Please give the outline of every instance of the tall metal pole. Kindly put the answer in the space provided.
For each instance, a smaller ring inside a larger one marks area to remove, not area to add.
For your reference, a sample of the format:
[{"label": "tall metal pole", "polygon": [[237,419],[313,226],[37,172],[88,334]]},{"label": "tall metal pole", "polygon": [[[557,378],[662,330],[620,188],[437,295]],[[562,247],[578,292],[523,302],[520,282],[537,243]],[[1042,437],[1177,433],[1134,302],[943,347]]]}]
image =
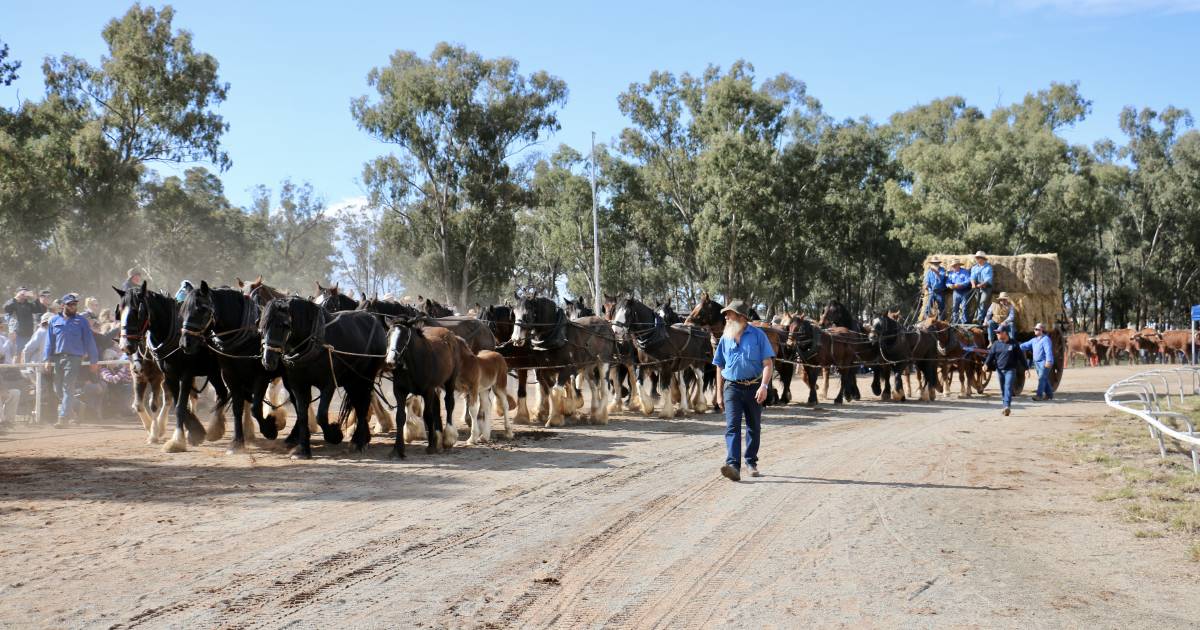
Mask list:
[{"label": "tall metal pole", "polygon": [[593,225],[594,283],[594,309],[597,314],[601,314],[601,291],[600,268],[600,253],[598,233],[598,213],[597,192],[595,172],[596,165],[595,132],[591,134],[592,143],[591,150],[591,178]]}]

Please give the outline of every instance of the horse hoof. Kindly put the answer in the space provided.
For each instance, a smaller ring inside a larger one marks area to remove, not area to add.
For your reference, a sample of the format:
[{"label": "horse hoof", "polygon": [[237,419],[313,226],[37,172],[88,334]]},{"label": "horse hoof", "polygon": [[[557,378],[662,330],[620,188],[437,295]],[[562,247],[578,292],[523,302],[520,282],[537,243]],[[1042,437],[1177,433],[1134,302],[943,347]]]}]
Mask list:
[{"label": "horse hoof", "polygon": [[190,446],[200,446],[206,439],[206,434],[203,430],[187,431],[187,441]]},{"label": "horse hoof", "polygon": [[389,456],[390,459],[395,460],[402,460],[406,458],[404,453],[393,449]]},{"label": "horse hoof", "polygon": [[169,440],[162,446],[162,452],[167,453],[177,453],[186,452],[187,450],[186,444],[182,441],[176,440]]},{"label": "horse hoof", "polygon": [[244,443],[233,443],[226,449],[226,455],[234,455],[243,453],[247,450]]},{"label": "horse hoof", "polygon": [[269,417],[265,422],[259,424],[260,434],[266,439],[273,440],[278,438],[278,429],[275,424]]},{"label": "horse hoof", "polygon": [[436,454],[440,452],[440,448],[433,446],[427,446],[425,450],[426,453],[431,455]]},{"label": "horse hoof", "polygon": [[341,443],[344,438],[344,434],[339,426],[331,424],[327,428],[323,429],[323,433],[324,441],[328,444],[336,445]]},{"label": "horse hoof", "polygon": [[290,455],[290,459],[295,460],[311,460],[313,457],[311,453],[294,452]]}]

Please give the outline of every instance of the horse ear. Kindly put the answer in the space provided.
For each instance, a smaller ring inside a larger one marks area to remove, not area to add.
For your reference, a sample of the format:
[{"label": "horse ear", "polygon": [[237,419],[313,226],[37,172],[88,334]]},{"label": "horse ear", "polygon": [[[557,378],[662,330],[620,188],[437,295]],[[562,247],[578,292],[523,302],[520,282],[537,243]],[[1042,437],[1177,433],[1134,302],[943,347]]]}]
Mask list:
[{"label": "horse ear", "polygon": [[235,276],[235,280],[236,284],[239,289],[243,289],[245,284],[240,278],[240,277]]},{"label": "horse ear", "polygon": [[318,295],[319,294],[323,291],[323,289],[318,281],[315,282],[315,283]]},{"label": "horse ear", "polygon": [[361,299],[360,301],[365,303],[368,300],[367,295],[365,292],[361,292]]},{"label": "horse ear", "polygon": [[112,287],[114,290],[120,297],[124,298],[126,292],[125,291],[114,286],[113,287]]},{"label": "horse ear", "polygon": [[336,293],[338,292],[340,283],[335,283],[330,288],[331,292]]},{"label": "horse ear", "polygon": [[202,280],[200,284],[200,292],[204,294],[208,294],[210,292],[210,288],[206,280]]},{"label": "horse ear", "polygon": [[147,291],[148,285],[147,281],[143,280],[141,287],[142,292],[144,293]]}]

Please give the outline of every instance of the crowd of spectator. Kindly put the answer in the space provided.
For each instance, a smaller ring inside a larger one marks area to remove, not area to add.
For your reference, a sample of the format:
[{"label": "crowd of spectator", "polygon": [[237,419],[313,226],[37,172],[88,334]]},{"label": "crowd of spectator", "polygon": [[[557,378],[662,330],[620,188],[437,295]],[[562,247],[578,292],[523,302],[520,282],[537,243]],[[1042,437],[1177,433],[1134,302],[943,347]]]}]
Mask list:
[{"label": "crowd of spectator", "polygon": [[[60,428],[79,423],[84,417],[97,420],[115,415],[128,405],[132,376],[128,364],[98,366],[98,362],[129,358],[118,348],[119,326],[112,309],[103,307],[96,297],[80,298],[77,293],[69,292],[56,299],[50,289],[35,291],[23,286],[16,289],[3,305],[3,315],[0,319],[0,364],[23,367],[0,367],[0,430],[6,430],[23,417],[30,423],[53,423]],[[40,417],[34,417],[36,384],[39,372],[44,382]],[[131,268],[125,283],[126,287],[141,285],[141,271]],[[85,356],[91,365],[89,371],[81,369]]]}]

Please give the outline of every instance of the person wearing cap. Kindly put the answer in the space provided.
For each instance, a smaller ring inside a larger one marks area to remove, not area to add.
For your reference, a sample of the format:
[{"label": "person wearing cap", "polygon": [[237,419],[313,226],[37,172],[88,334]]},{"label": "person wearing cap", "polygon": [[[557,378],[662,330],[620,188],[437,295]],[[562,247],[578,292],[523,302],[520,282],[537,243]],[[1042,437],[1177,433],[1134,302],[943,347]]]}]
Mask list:
[{"label": "person wearing cap", "polygon": [[46,337],[48,333],[49,322],[56,316],[52,313],[46,312],[41,315],[39,321],[39,325],[32,336],[21,351],[21,363],[34,363],[38,362],[38,358],[43,356]]},{"label": "person wearing cap", "polygon": [[952,299],[951,316],[950,320],[952,324],[966,324],[966,312],[971,286],[971,276],[969,271],[962,268],[962,263],[956,260],[950,263],[950,269],[947,274],[946,283],[947,288],[953,290]]},{"label": "person wearing cap", "polygon": [[[12,426],[15,422],[20,405],[20,400],[25,381],[19,370],[15,369],[1,369],[0,374],[0,427]],[[19,362],[20,356],[20,349],[15,342],[15,332],[8,331],[6,325],[0,322],[0,363],[9,364],[15,364]]]},{"label": "person wearing cap", "polygon": [[714,352],[713,365],[718,367],[716,385],[722,395],[718,401],[726,416],[726,461],[720,472],[732,481],[740,481],[742,454],[742,422],[744,417],[746,429],[744,458],[751,476],[758,477],[757,461],[760,446],[762,405],[766,398],[773,371],[773,349],[765,334],[759,328],[749,325],[751,308],[743,301],[735,300],[721,311],[725,319],[724,330]]},{"label": "person wearing cap", "polygon": [[122,286],[122,290],[126,292],[136,287],[140,287],[142,283],[144,274],[140,268],[134,267],[127,270],[127,277]]},{"label": "person wearing cap", "polygon": [[1015,322],[1015,307],[1011,302],[1010,298],[1007,292],[1001,292],[996,301],[989,310],[989,317],[985,325],[987,332],[989,343],[993,342],[996,337],[996,329],[1000,326],[1008,326],[1011,332]]},{"label": "person wearing cap", "polygon": [[1050,373],[1054,363],[1052,343],[1050,337],[1046,332],[1044,324],[1039,322],[1034,327],[1034,337],[1020,345],[1020,351],[1025,352],[1032,351],[1034,365],[1038,375],[1038,384],[1036,392],[1032,399],[1036,401],[1053,399],[1053,390],[1050,383]]},{"label": "person wearing cap", "polygon": [[975,263],[970,270],[971,288],[978,292],[978,307],[974,321],[980,324],[984,324],[987,311],[991,301],[994,274],[993,269],[984,251],[980,250],[975,253]]},{"label": "person wearing cap", "polygon": [[1010,336],[1010,328],[1006,324],[996,328],[997,340],[991,344],[985,362],[986,367],[998,374],[1003,406],[1002,415],[1009,416],[1012,399],[1012,384],[1016,371],[1025,370],[1027,366],[1024,354],[1020,348]]},{"label": "person wearing cap", "polygon": [[16,339],[15,344],[18,349],[24,347],[35,332],[35,318],[46,312],[45,306],[35,298],[34,293],[26,287],[21,287],[12,298],[4,304],[3,311],[15,324]]},{"label": "person wearing cap", "polygon": [[930,297],[926,304],[922,317],[926,319],[930,315],[933,305],[937,304],[939,317],[946,319],[945,298],[944,294],[946,289],[947,274],[941,265],[940,259],[935,256],[929,260],[930,268],[926,271],[924,279],[925,288]]},{"label": "person wearing cap", "polygon": [[63,312],[50,320],[43,357],[47,368],[53,370],[55,392],[61,399],[56,427],[62,428],[73,415],[73,404],[78,395],[78,379],[83,357],[88,356],[94,372],[98,372],[99,351],[88,320],[77,314],[78,298],[73,293],[62,297]]}]

